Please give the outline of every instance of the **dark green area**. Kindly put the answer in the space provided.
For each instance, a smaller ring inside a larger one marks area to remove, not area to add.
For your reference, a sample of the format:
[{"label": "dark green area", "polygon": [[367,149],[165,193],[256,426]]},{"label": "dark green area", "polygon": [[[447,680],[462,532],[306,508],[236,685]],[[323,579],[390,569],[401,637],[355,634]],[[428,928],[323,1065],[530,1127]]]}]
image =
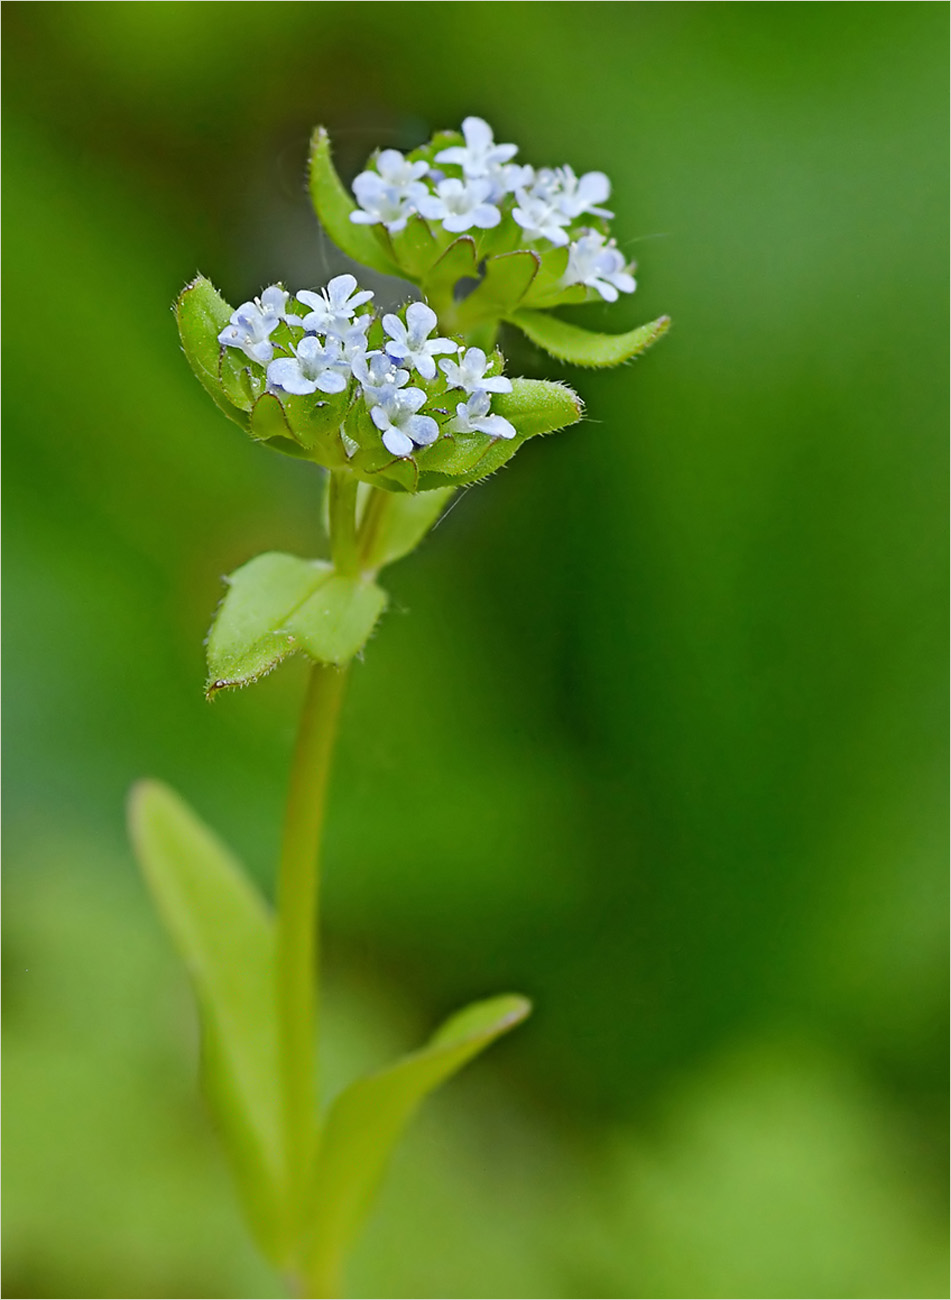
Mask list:
[{"label": "dark green area", "polygon": [[[199,270],[236,303],[273,280],[313,287],[348,266],[313,223],[303,176],[311,128],[326,125],[345,179],[380,145],[408,148],[478,112],[529,161],[608,171],[620,244],[641,262],[633,300],[565,314],[595,330],[621,331],[669,312],[672,333],[636,364],[602,374],[557,366],[512,332],[507,372],[566,380],[585,400],[584,423],[526,446],[506,472],[465,494],[419,553],[386,574],[392,603],[354,676],[331,803],[326,911],[341,1060],[386,1060],[463,1001],[515,988],[536,1002],[534,1019],[440,1099],[397,1166],[353,1276],[356,1294],[512,1296],[928,1296],[942,1293],[936,1225],[945,1082],[944,680],[946,8],[931,4],[673,4],[9,3],[6,7],[6,519],[7,1113],[7,1296],[274,1295],[274,1281],[255,1271],[193,1091],[193,1025],[177,971],[145,903],[124,838],[123,799],[133,780],[151,774],[177,787],[269,888],[302,672],[292,663],[252,689],[206,705],[202,643],[226,575],[260,552],[321,553],[317,470],[255,446],[207,399],[181,355],[170,304]],[[398,301],[399,283],[372,275],[380,301]]]}]

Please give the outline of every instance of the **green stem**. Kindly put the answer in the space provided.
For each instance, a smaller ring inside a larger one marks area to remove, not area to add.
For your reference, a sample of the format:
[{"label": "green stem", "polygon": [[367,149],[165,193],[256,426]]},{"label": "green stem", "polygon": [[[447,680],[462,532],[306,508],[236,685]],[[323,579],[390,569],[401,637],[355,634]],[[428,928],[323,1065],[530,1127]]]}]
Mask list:
[{"label": "green stem", "polygon": [[308,685],[292,767],[277,888],[277,941],[278,1015],[283,1112],[287,1212],[291,1241],[300,1241],[300,1222],[318,1131],[316,1030],[318,1007],[317,988],[319,876],[318,871],[320,841],[329,773],[338,717],[347,679],[347,671],[315,663]]},{"label": "green stem", "polygon": [[392,503],[394,494],[378,488],[370,488],[362,514],[357,535],[357,557],[361,572],[365,572],[374,549],[378,536],[388,510]]},{"label": "green stem", "polygon": [[329,487],[329,508],[331,551],[331,559],[338,573],[347,576],[354,576],[358,571],[358,562],[355,519],[358,482],[348,469],[331,471]]}]

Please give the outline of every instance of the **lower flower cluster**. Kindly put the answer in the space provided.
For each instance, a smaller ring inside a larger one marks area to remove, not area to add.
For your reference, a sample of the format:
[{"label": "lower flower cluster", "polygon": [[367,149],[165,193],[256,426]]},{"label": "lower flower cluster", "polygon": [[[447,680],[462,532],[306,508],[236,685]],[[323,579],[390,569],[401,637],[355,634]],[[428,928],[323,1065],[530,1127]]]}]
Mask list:
[{"label": "lower flower cluster", "polygon": [[[514,439],[517,430],[507,419],[491,410],[492,395],[512,393],[512,382],[501,374],[501,359],[447,337],[433,337],[437,315],[423,302],[412,302],[400,313],[386,313],[380,319],[369,305],[374,293],[360,289],[354,276],[346,274],[334,277],[320,293],[301,289],[293,295],[273,284],[257,298],[240,305],[217,336],[220,346],[239,350],[253,365],[248,368],[253,393],[293,397],[350,395],[351,402],[363,402],[387,452],[401,459],[433,444],[443,431],[454,434],[481,434],[491,439]],[[344,436],[344,446],[355,453],[358,444]]]}]

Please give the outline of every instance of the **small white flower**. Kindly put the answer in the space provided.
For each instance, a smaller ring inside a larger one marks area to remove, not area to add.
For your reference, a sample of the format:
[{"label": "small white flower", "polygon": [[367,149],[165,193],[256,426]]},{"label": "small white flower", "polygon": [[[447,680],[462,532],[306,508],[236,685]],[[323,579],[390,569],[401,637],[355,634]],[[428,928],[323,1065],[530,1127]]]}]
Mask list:
[{"label": "small white flower", "polygon": [[462,233],[474,226],[485,229],[498,225],[501,219],[500,210],[487,200],[492,190],[492,183],[486,179],[475,179],[465,183],[458,179],[448,179],[438,183],[435,194],[422,196],[418,202],[418,209],[426,219],[441,221],[445,230],[454,233]]},{"label": "small white flower", "polygon": [[[240,348],[250,359],[262,364],[267,364],[273,356],[273,346],[270,341],[270,336],[285,316],[285,310],[288,294],[278,286],[270,286],[262,292],[260,297],[242,304],[232,313],[229,323],[218,336],[218,342],[223,345]],[[297,323],[296,318],[290,317],[288,323]]]},{"label": "small white flower", "polygon": [[613,217],[614,212],[595,205],[603,203],[610,195],[611,185],[606,173],[598,172],[589,172],[578,178],[569,165],[556,170],[557,183],[556,200],[558,210],[572,220],[576,219],[585,213],[608,218]]},{"label": "small white flower", "polygon": [[629,273],[624,258],[613,241],[608,242],[599,232],[588,232],[571,245],[567,267],[561,283],[566,286],[581,283],[596,290],[606,301],[617,301],[620,292],[631,293],[636,289],[636,281]]},{"label": "small white flower", "polygon": [[569,237],[564,228],[570,223],[570,218],[558,208],[556,199],[543,178],[541,185],[537,182],[531,191],[523,189],[516,190],[517,205],[512,213],[515,220],[523,229],[528,240],[546,239],[558,247],[569,243]]},{"label": "small white flower", "polygon": [[387,185],[398,191],[408,191],[414,182],[419,182],[428,170],[428,163],[424,161],[410,162],[399,150],[387,149],[380,152],[376,160],[376,168],[379,175]]},{"label": "small white flower", "polygon": [[468,394],[479,392],[511,393],[512,389],[511,381],[501,375],[485,377],[485,373],[488,363],[485,352],[478,348],[469,348],[458,363],[451,360],[440,361],[439,366],[446,376],[448,387],[462,389]]},{"label": "small white flower", "polygon": [[340,341],[335,339],[329,340],[325,348],[314,335],[308,335],[301,339],[293,356],[274,359],[268,366],[267,375],[269,389],[278,388],[291,395],[309,395],[319,390],[329,394],[341,393],[348,387],[348,376],[341,372],[348,369],[343,361]]},{"label": "small white flower", "polygon": [[340,346],[342,361],[350,371],[358,359],[362,360],[368,357],[378,355],[376,351],[368,352],[367,345],[366,331],[371,319],[370,315],[364,315],[356,318],[348,329],[341,336],[335,336]]},{"label": "small white flower", "polygon": [[483,119],[471,115],[462,122],[462,131],[465,141],[465,147],[455,146],[443,150],[435,156],[435,161],[460,165],[467,178],[479,178],[489,176],[494,169],[510,161],[518,151],[517,146],[512,144],[495,145],[491,128]]},{"label": "small white flower", "polygon": [[405,228],[410,216],[417,211],[420,199],[428,193],[427,187],[421,182],[412,182],[405,187],[391,184],[376,172],[366,171],[357,176],[353,183],[353,191],[360,207],[350,213],[350,221],[357,224],[383,224],[390,233],[397,233]]},{"label": "small white flower", "polygon": [[356,309],[374,297],[373,291],[357,291],[357,279],[349,273],[332,278],[320,294],[303,289],[296,294],[297,299],[313,309],[301,322],[308,333],[316,332],[341,337],[351,328]]},{"label": "small white flower", "polygon": [[373,406],[370,411],[371,418],[381,433],[384,446],[393,456],[402,457],[410,456],[416,446],[428,446],[437,439],[439,431],[436,421],[432,417],[416,414],[426,401],[426,393],[413,387],[391,391],[386,400]]},{"label": "small white flower", "polygon": [[502,416],[490,414],[490,395],[482,389],[472,393],[466,403],[457,404],[456,415],[448,426],[450,431],[463,434],[475,432],[483,433],[491,437],[511,439],[517,435],[513,425]]},{"label": "small white flower", "polygon": [[361,385],[363,396],[369,407],[388,401],[396,391],[406,385],[409,380],[409,371],[398,367],[385,353],[374,352],[355,357],[352,363],[352,373]]},{"label": "small white flower", "polygon": [[436,374],[435,354],[457,351],[457,344],[445,337],[428,338],[437,323],[437,316],[427,304],[416,301],[407,307],[405,324],[394,314],[384,315],[382,324],[390,340],[385,345],[386,354],[393,360],[412,367],[425,379],[432,380]]}]

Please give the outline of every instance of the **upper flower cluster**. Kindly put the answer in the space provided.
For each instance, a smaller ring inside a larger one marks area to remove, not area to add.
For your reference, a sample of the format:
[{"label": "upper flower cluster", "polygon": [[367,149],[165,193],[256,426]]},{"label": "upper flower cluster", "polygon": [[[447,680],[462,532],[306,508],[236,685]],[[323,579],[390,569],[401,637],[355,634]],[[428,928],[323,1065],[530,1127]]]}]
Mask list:
[{"label": "upper flower cluster", "polygon": [[383,227],[390,236],[400,235],[415,215],[455,236],[471,231],[497,231],[504,241],[507,226],[514,239],[511,246],[543,250],[547,247],[568,248],[567,263],[560,277],[561,287],[584,286],[610,302],[637,287],[626,261],[609,236],[606,221],[614,214],[603,205],[610,196],[611,183],[603,172],[590,172],[578,177],[569,166],[536,169],[513,161],[518,146],[495,143],[489,124],[471,115],[462,123],[462,143],[446,143],[446,136],[405,156],[392,148],[381,151],[352,183],[359,206],[349,214],[353,224]]},{"label": "upper flower cluster", "polygon": [[[340,412],[343,425],[352,402],[362,401],[386,451],[400,459],[435,443],[441,434],[481,434],[493,439],[516,437],[516,429],[505,417],[491,412],[491,393],[512,393],[512,382],[499,373],[484,351],[434,334],[437,316],[424,302],[412,302],[401,315],[387,312],[379,321],[369,305],[374,293],[360,289],[354,276],[347,274],[334,277],[320,293],[301,289],[293,296],[276,284],[236,309],[216,338],[223,347],[239,350],[261,370],[249,373],[253,388],[279,396],[349,395]],[[351,456],[360,445],[349,435],[343,444]],[[438,402],[448,400],[454,411]]]}]

